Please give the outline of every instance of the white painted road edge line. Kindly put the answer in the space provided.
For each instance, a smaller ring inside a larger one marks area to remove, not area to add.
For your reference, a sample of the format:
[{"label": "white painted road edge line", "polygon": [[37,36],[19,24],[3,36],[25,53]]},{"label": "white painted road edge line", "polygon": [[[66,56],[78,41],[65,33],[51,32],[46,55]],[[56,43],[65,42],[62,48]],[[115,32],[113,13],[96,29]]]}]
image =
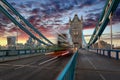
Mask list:
[{"label": "white painted road edge line", "polygon": [[49,53],[45,53],[45,55],[53,54],[55,52],[51,52]]},{"label": "white painted road edge line", "polygon": [[13,69],[15,69],[16,70],[24,67],[26,66],[21,66]]},{"label": "white painted road edge line", "polygon": [[20,66],[16,68],[14,68],[15,70],[25,67],[36,67],[38,66],[34,66],[26,65],[12,65],[15,66]]},{"label": "white painted road edge line", "polygon": [[0,64],[0,66],[8,66],[12,64],[10,64]]},{"label": "white painted road edge line", "polygon": [[[26,64],[28,65],[12,65],[12,66],[20,66],[16,68],[13,68],[16,70],[22,68],[26,66],[30,66],[30,64]],[[55,57],[53,58],[52,58],[43,62],[42,62],[37,65],[41,65],[53,60],[59,57]],[[0,64],[0,66],[11,66],[11,65],[12,64]],[[34,66],[33,65],[33,67],[34,67]]]},{"label": "white painted road edge line", "polygon": [[59,57],[55,57],[53,58],[52,58],[43,62],[42,62],[37,65],[41,65],[48,62],[53,60]]},{"label": "white painted road edge line", "polygon": [[[41,65],[48,62],[53,60],[57,58],[58,57],[53,57],[55,58],[52,58],[43,62],[42,62],[37,65]],[[15,65],[17,66],[21,66],[16,68],[14,69],[16,70],[22,68],[26,66],[30,66],[28,65]]]},{"label": "white painted road edge line", "polygon": [[[92,68],[97,69],[95,65],[91,62],[89,58],[87,56],[88,62],[94,67]],[[102,79],[105,80],[106,80],[104,76],[99,72],[97,71]]]}]

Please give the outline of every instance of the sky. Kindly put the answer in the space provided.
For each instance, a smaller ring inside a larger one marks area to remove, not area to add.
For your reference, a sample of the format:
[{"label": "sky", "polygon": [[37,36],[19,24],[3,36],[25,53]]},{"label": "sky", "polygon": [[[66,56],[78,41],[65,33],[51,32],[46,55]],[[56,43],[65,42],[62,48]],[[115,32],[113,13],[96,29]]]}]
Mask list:
[{"label": "sky", "polygon": [[[100,17],[104,7],[106,0],[7,0],[22,16],[26,19],[36,28],[50,40],[56,43],[56,38],[58,33],[69,33],[69,18],[73,19],[73,18],[76,13],[79,17],[83,16],[83,33],[87,42],[88,42],[90,37],[93,32],[96,25]],[[5,15],[0,12],[0,45],[5,45],[7,44],[6,37],[9,36],[14,36],[18,35],[18,43],[25,43],[29,36],[12,23]],[[119,24],[120,26],[120,4],[114,14],[112,22],[113,26],[113,33],[114,39],[119,41],[120,39],[120,29]],[[108,25],[104,32],[102,36],[102,39],[107,41],[108,43],[110,38],[110,37],[105,38],[107,37],[105,36],[109,36],[110,29],[109,24]],[[38,35],[34,33],[37,37]]]}]

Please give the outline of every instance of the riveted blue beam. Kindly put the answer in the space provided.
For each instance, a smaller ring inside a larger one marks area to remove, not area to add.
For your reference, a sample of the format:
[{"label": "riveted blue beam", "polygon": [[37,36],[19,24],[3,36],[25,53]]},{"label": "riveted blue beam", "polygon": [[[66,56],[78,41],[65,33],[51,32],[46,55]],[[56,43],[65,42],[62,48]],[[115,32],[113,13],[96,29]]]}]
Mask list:
[{"label": "riveted blue beam", "polygon": [[12,10],[14,14],[18,16],[21,20],[23,20],[26,25],[32,29],[38,34],[39,34],[39,36],[43,37],[47,42],[53,45],[55,45],[49,40],[38,30],[29,22],[17,11],[5,0],[1,0],[2,2]]},{"label": "riveted blue beam", "polygon": [[10,20],[22,30],[29,35],[34,39],[41,43],[45,45],[49,45],[44,42],[40,40],[35,36],[28,30],[24,27],[18,22],[17,22],[13,16],[11,16],[0,4],[0,11],[4,13]]},{"label": "riveted blue beam", "polygon": [[[102,33],[106,27],[109,21],[109,18],[107,18],[103,25],[103,27],[100,27],[99,32],[95,38],[96,39],[92,39],[94,40],[91,42],[93,45],[97,40],[99,35],[100,37]],[[90,44],[90,45],[91,45],[92,44]]]},{"label": "riveted blue beam", "polygon": [[96,33],[98,26],[99,28],[99,23],[102,19],[104,15],[105,11],[106,8],[108,3],[109,3],[109,0],[107,0],[103,10],[99,20],[98,21],[97,25],[96,26],[92,35],[88,44],[90,44],[90,43],[94,37],[94,36]]},{"label": "riveted blue beam", "polygon": [[[112,0],[111,6],[110,7],[107,13],[107,15],[106,15],[104,20],[100,27],[100,28],[97,34],[96,35],[96,31],[95,30],[95,34],[92,36],[97,35],[95,37],[91,37],[91,41],[90,39],[88,46],[92,45],[93,44],[97,41],[99,35],[100,37],[106,27],[109,21],[109,17],[110,13],[114,14],[113,13],[116,9],[120,1],[120,0]],[[102,20],[101,18],[100,22]],[[107,3],[108,3],[108,2],[107,1]],[[102,18],[103,18],[103,17],[102,16]]]},{"label": "riveted blue beam", "polygon": [[[120,1],[120,0],[113,0],[111,5],[112,5],[108,11],[108,12],[103,23],[102,23],[98,33],[97,35],[100,36],[101,36],[101,35],[106,27],[109,21],[109,17],[110,13],[114,14],[113,13],[116,9]],[[98,39],[93,39],[92,43],[94,44],[97,40]],[[98,38],[97,36],[96,38]]]}]

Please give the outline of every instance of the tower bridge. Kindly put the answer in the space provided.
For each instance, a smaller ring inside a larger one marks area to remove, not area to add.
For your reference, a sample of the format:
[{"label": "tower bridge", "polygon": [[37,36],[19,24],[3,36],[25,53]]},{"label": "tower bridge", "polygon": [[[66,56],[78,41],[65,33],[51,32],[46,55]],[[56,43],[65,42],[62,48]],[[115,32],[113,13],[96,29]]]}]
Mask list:
[{"label": "tower bridge", "polygon": [[[38,49],[33,49],[5,50],[0,50],[0,80],[119,80],[120,78],[120,50],[113,49],[112,47],[107,49],[101,49],[98,44],[99,48],[93,47],[91,46],[95,44],[95,42],[100,40],[100,38],[108,23],[109,21],[112,28],[111,20],[113,15],[113,14],[118,6],[120,1],[120,0],[107,0],[101,16],[98,22],[90,39],[88,44],[86,44],[83,33],[82,29],[83,27],[83,18],[82,16],[80,20],[76,13],[72,21],[70,18],[69,23],[70,29],[69,29],[74,49],[75,47],[74,53],[70,54],[69,50],[66,50],[61,47],[59,47],[52,42],[46,37],[38,30],[28,21],[15,9],[5,0],[0,0],[0,11],[6,16],[16,25],[23,31],[29,35],[31,37],[46,46],[43,47]],[[47,43],[38,38],[37,37],[37,36],[32,33],[28,28],[32,28],[31,29],[38,34],[42,38],[47,41]],[[112,45],[112,34],[111,36],[111,47]],[[27,29],[26,26],[28,27]]]},{"label": "tower bridge", "polygon": [[69,31],[72,38],[72,40],[74,47],[78,49],[78,48],[82,48],[82,33],[83,23],[82,24],[83,20],[82,16],[80,20],[78,17],[76,13],[72,21],[70,18],[69,22],[70,26],[70,30]]}]

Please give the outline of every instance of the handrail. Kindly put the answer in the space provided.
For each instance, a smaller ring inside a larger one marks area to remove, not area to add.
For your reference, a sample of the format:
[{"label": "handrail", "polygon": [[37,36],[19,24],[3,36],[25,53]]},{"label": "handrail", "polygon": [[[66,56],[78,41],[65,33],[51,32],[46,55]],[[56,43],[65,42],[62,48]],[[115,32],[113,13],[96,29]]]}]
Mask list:
[{"label": "handrail", "polygon": [[[28,54],[32,54],[37,53],[35,54],[40,53],[44,53],[49,51],[49,50],[45,49],[18,49],[16,50],[0,50],[0,57],[4,57],[13,56],[24,55]],[[51,49],[50,51],[51,52]]]},{"label": "handrail", "polygon": [[74,54],[66,66],[57,78],[57,80],[74,80],[74,71],[76,63],[76,60],[78,55],[78,51],[75,53]]},{"label": "handrail", "polygon": [[[119,60],[119,56],[120,50],[110,49],[96,49],[90,48],[90,50],[95,50],[97,54],[100,54],[104,56],[108,56],[110,59],[111,57],[112,52],[115,52],[116,54],[115,59],[118,60]],[[105,55],[105,51],[107,51],[107,55]]]}]

